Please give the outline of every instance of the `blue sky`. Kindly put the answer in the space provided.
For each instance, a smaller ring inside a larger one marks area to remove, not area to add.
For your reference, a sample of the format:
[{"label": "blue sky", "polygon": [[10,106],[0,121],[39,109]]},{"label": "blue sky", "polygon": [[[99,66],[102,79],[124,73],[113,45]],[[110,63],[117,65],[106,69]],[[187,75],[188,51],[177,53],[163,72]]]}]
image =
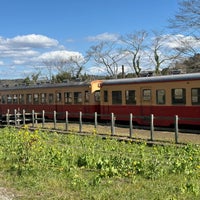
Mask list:
[{"label": "blue sky", "polygon": [[167,26],[169,17],[173,17],[178,8],[177,0],[101,0],[0,0],[1,9],[0,16],[0,79],[9,78],[23,78],[32,73],[35,69],[36,65],[38,65],[37,58],[55,51],[65,51],[75,53],[78,55],[84,56],[86,52],[92,43],[88,38],[94,37],[107,34],[117,34],[121,35],[140,30],[152,31],[152,30],[168,32]]}]

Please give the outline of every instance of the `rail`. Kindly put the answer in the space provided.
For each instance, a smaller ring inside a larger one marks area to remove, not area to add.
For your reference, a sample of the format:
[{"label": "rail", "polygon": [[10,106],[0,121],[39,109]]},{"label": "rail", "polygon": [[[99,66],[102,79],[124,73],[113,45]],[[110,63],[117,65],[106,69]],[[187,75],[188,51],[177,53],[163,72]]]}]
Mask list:
[{"label": "rail", "polygon": [[[85,114],[81,112],[77,113],[70,113],[67,111],[63,113],[56,113],[58,112],[54,111],[51,113],[46,113],[43,109],[42,112],[35,112],[33,109],[32,112],[27,112],[24,110],[21,112],[14,110],[13,114],[8,108],[6,115],[3,117],[1,122],[7,126],[12,125],[17,126],[29,124],[32,124],[33,129],[34,128],[36,124],[40,123],[41,124],[41,128],[45,129],[45,123],[49,122],[53,122],[53,130],[57,129],[57,125],[60,120],[60,116],[62,116],[62,122],[64,122],[65,126],[65,131],[68,132],[69,130],[69,115],[72,116],[76,116],[77,119],[78,117],[79,123],[79,128],[78,132],[81,133],[83,132],[83,117],[87,116],[87,118],[89,114]],[[153,114],[149,115],[151,116],[145,116],[145,118],[149,118],[149,136],[148,141],[155,141],[154,136],[155,131],[156,127],[154,126],[154,122],[155,118]],[[174,126],[173,130],[174,134],[174,141],[177,145],[179,142],[179,119],[178,115],[174,115]],[[116,131],[115,133],[116,125],[116,117],[114,113],[112,113],[108,116],[110,116],[110,124],[109,122],[110,130],[110,135],[112,136],[116,136]],[[133,125],[133,117],[137,117],[130,113],[129,118],[129,122],[127,127],[129,130],[128,138],[134,138],[134,130],[136,126]],[[93,114],[94,130],[96,130],[97,129],[99,121],[98,120],[101,115],[96,112]],[[46,116],[48,116],[51,115],[53,119],[49,120]],[[143,116],[136,116],[141,118]],[[194,119],[200,121],[199,117],[198,119]],[[189,117],[188,120],[190,120]],[[183,119],[186,120],[188,119]]]}]

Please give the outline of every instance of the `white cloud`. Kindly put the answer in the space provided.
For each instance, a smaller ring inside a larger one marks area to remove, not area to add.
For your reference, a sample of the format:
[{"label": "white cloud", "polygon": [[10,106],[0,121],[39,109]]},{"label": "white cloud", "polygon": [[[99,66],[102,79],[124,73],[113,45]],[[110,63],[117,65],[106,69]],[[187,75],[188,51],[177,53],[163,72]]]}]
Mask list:
[{"label": "white cloud", "polygon": [[9,49],[2,51],[1,52],[0,58],[11,58],[11,59],[15,57],[21,57],[23,59],[27,57],[30,57],[37,56],[39,52],[31,50],[16,50],[7,48]]},{"label": "white cloud", "polygon": [[47,48],[57,47],[58,45],[58,41],[47,37],[42,35],[38,35],[33,34],[29,35],[17,36],[13,38],[6,38],[0,37],[0,58],[10,57],[8,58],[17,57],[21,57],[21,58],[33,56],[37,56],[39,52],[39,51],[44,50]]},{"label": "white cloud", "polygon": [[91,36],[87,37],[87,40],[91,42],[102,41],[116,41],[119,37],[120,36],[116,34],[106,33],[108,32],[104,33],[94,36]]},{"label": "white cloud", "polygon": [[[29,72],[29,74],[34,73],[37,67],[42,65],[42,59],[47,59],[50,61],[53,59],[66,59],[72,57],[82,62],[84,59],[83,55],[78,52],[70,51],[66,51],[64,46],[60,45],[58,41],[43,35],[29,34],[31,35],[26,35],[18,36],[11,38],[5,38],[0,36],[0,63],[1,69],[0,74],[0,78],[2,77],[17,78],[22,77]],[[13,74],[13,68],[14,67],[15,71]]]},{"label": "white cloud", "polygon": [[70,51],[63,50],[59,51],[54,51],[43,53],[42,55],[37,58],[42,61],[45,60],[49,60],[47,61],[62,59],[66,60],[70,58],[75,58],[73,59],[77,58],[81,60],[84,60],[84,58],[82,54],[78,52]]},{"label": "white cloud", "polygon": [[25,64],[25,61],[23,60],[13,60],[13,64],[16,65],[21,65]]},{"label": "white cloud", "polygon": [[6,43],[11,46],[14,46],[20,48],[47,48],[54,47],[58,46],[58,41],[54,39],[52,39],[42,35],[30,34],[31,35],[27,35],[17,36],[13,38],[9,39],[6,40]]},{"label": "white cloud", "polygon": [[188,46],[192,46],[194,48],[199,48],[200,46],[200,40],[199,40],[196,38],[192,36],[186,36],[179,34],[175,35],[163,35],[164,43],[165,46],[169,48],[179,48],[184,46],[182,45]]}]

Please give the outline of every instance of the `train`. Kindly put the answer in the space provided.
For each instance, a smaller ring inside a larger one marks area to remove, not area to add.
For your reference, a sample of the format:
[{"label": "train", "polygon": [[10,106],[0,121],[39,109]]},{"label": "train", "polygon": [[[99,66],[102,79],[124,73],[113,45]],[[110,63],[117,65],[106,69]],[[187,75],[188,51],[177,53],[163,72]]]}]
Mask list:
[{"label": "train", "polygon": [[77,114],[81,112],[84,113],[83,118],[93,119],[95,111],[101,120],[110,120],[110,113],[114,113],[116,120],[128,122],[132,113],[133,117],[133,122],[142,125],[148,125],[150,122],[149,116],[154,115],[154,126],[170,126],[174,124],[174,116],[179,116],[179,124],[188,125],[200,125],[200,73],[194,73],[190,74],[185,74],[158,76],[103,80],[83,81],[85,82],[78,81],[52,84],[54,83],[48,83],[29,85],[0,86],[0,117],[5,116],[8,110],[12,111],[16,109],[19,112],[25,109],[27,113],[33,111],[38,112],[45,111],[47,117],[51,118],[53,111],[60,113],[60,118],[64,117],[64,113],[67,112]]}]

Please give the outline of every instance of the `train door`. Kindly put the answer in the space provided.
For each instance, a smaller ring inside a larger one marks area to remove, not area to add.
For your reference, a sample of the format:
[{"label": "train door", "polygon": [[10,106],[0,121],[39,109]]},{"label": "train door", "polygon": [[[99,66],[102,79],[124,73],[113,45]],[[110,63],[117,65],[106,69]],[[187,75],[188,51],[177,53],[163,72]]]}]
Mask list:
[{"label": "train door", "polygon": [[149,124],[149,117],[152,113],[152,88],[150,87],[141,87],[140,90],[141,96],[140,101],[141,107],[140,111],[141,110],[140,114],[141,112],[142,122],[144,124]]},{"label": "train door", "polygon": [[55,111],[58,113],[63,112],[62,101],[62,92],[60,90],[56,90],[55,93]]},{"label": "train door", "polygon": [[110,95],[110,99],[109,96],[109,90],[104,90],[103,93],[103,104],[102,109],[103,107],[103,112],[101,113],[106,114],[110,114],[110,109],[108,109],[112,107],[111,100],[112,96],[111,98],[111,93]]}]

